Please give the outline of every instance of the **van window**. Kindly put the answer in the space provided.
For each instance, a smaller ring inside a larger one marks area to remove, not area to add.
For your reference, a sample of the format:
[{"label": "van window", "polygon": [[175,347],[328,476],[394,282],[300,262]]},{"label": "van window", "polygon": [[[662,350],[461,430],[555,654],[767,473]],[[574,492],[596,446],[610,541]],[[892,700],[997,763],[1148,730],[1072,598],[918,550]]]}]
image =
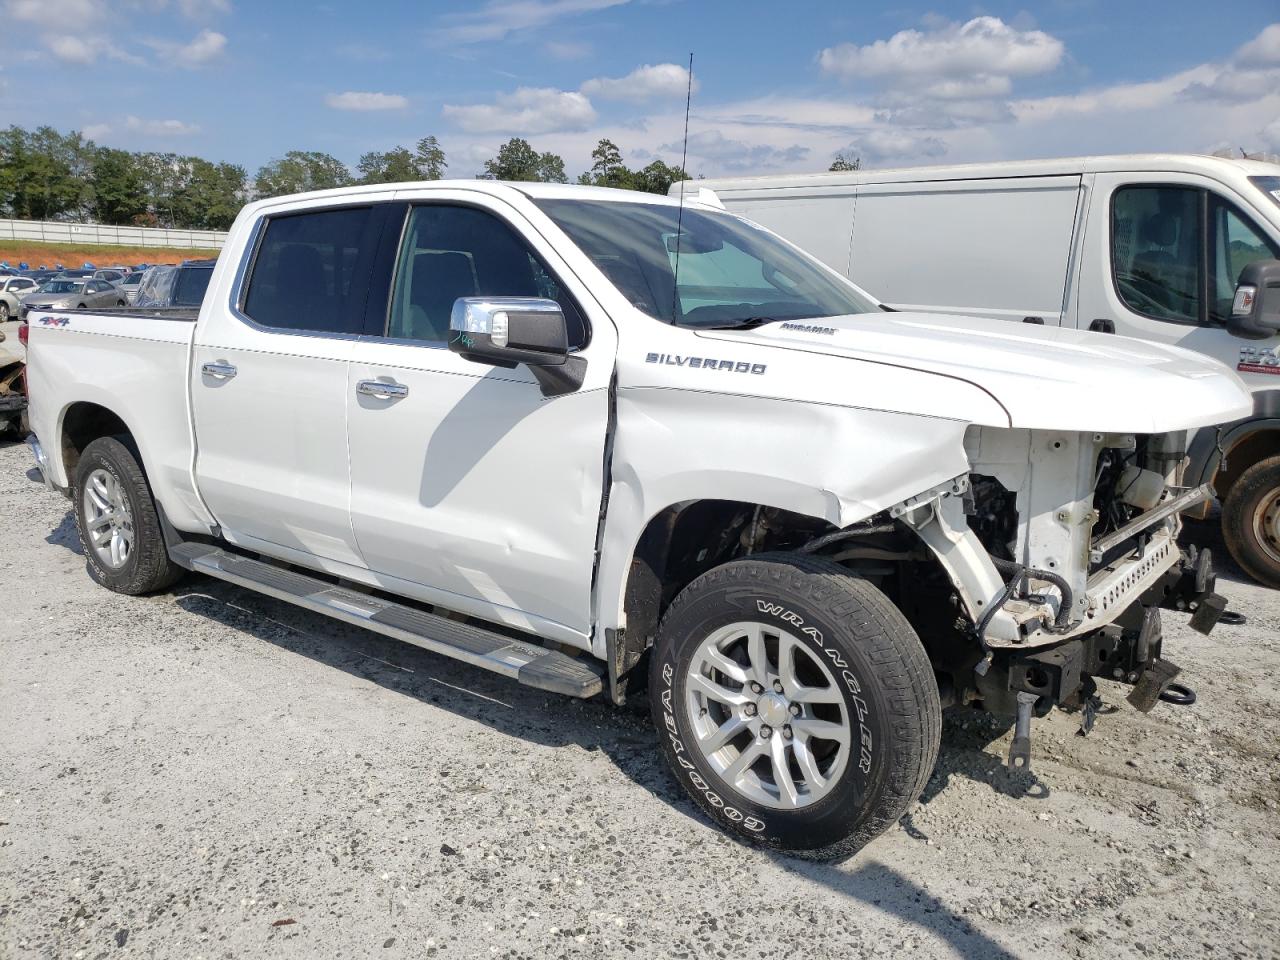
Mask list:
[{"label": "van window", "polygon": [[1280,257],[1277,248],[1250,219],[1221,198],[1213,197],[1210,216],[1212,227],[1210,247],[1213,264],[1210,295],[1210,320],[1224,324],[1230,316],[1236,283],[1243,268],[1252,262]]},{"label": "van window", "polygon": [[342,334],[360,334],[363,324],[364,300],[381,218],[373,216],[373,207],[367,206],[294,213],[268,219],[248,280],[242,308],[245,315],[260,325],[277,329]]},{"label": "van window", "polygon": [[1117,292],[1127,306],[1138,313],[1161,320],[1198,324],[1201,320],[1201,190],[1161,185],[1125,187],[1117,190],[1112,201],[1112,262]]},{"label": "van window", "polygon": [[387,332],[388,337],[434,343],[447,342],[453,305],[457,298],[479,296],[510,296],[543,298],[558,301],[565,315],[571,350],[586,345],[587,329],[577,305],[519,235],[498,217],[473,207],[433,204],[414,207],[405,233],[397,268]]}]

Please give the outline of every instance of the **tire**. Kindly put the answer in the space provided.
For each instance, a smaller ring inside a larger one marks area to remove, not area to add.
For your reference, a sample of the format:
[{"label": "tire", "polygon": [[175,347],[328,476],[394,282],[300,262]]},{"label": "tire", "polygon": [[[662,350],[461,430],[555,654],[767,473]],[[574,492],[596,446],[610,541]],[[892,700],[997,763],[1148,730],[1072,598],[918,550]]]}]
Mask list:
[{"label": "tire", "polygon": [[[172,562],[167,551],[157,510],[135,446],[129,437],[104,437],[91,442],[82,453],[76,470],[73,499],[77,529],[89,574],[94,581],[115,592],[131,595],[143,594],[166,588],[182,577],[184,570]],[[105,548],[102,541],[104,531],[107,536]],[[122,546],[128,540],[128,550]]]},{"label": "tire", "polygon": [[1280,587],[1280,456],[1274,456],[1250,466],[1232,485],[1224,502],[1221,521],[1225,543],[1233,558],[1248,575],[1266,586]]},{"label": "tire", "polygon": [[7,322],[10,316],[10,309],[8,303],[5,301],[0,301],[0,323]]},{"label": "tire", "polygon": [[[941,734],[941,709],[936,681],[924,648],[908,622],[879,590],[831,561],[798,554],[765,554],[716,567],[695,580],[676,597],[662,619],[651,660],[650,699],[664,754],[677,780],[708,816],[741,839],[809,859],[827,860],[851,856],[900,818],[917,799],[936,763]],[[767,683],[758,695],[748,684],[761,675],[748,651],[763,644]],[[845,743],[819,735],[845,726]],[[718,738],[742,723],[746,725],[717,749]],[[785,672],[779,652],[787,650],[793,669]],[[743,765],[745,752],[765,753]],[[708,652],[714,645],[721,652],[712,664]],[[779,751],[787,777],[777,775]],[[732,705],[719,699],[726,694],[740,702]],[[782,693],[770,696],[775,678]]]},{"label": "tire", "polygon": [[118,308],[122,308],[126,306],[126,301],[122,300],[118,300],[115,305]]}]

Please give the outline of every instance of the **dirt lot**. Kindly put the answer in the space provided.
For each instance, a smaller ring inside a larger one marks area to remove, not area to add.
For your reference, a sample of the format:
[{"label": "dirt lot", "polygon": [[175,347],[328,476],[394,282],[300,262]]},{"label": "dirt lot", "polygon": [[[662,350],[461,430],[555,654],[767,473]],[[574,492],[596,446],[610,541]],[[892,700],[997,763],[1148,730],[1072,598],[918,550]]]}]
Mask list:
[{"label": "dirt lot", "polygon": [[[165,595],[136,600],[103,592],[85,577],[67,501],[40,486],[23,446],[0,443],[0,791],[0,957],[664,957],[1276,957],[1280,946],[1280,595],[1248,584],[1228,564],[1221,584],[1249,621],[1202,638],[1168,614],[1166,650],[1201,696],[1193,709],[1160,705],[1146,717],[1125,707],[1119,687],[1103,691],[1120,709],[1080,739],[1075,718],[1058,713],[1034,725],[1032,774],[1006,774],[1007,726],[963,711],[947,718],[940,764],[920,805],[899,826],[844,865],[820,866],[743,848],[710,826],[684,798],[660,764],[654,732],[643,717],[544,694],[208,579],[192,578]],[[1218,547],[1210,524],[1190,533]]]},{"label": "dirt lot", "polygon": [[26,241],[2,240],[0,244],[0,261],[6,261],[15,269],[20,262],[26,262],[33,268],[43,264],[51,268],[58,262],[69,268],[78,268],[85,262],[92,262],[98,267],[144,263],[178,263],[185,259],[217,258],[219,251],[189,248],[170,248],[103,245],[80,245]]}]

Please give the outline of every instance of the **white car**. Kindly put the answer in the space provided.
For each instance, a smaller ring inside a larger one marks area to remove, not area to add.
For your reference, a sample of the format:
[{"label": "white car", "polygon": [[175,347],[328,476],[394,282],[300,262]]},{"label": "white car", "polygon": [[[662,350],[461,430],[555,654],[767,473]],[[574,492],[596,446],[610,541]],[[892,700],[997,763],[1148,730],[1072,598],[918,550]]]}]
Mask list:
[{"label": "white car", "polygon": [[19,276],[0,277],[0,324],[6,323],[19,315],[19,304],[23,298],[35,292],[38,287],[37,282],[31,278]]},{"label": "white car", "polygon": [[[1224,541],[1241,567],[1260,582],[1280,588],[1280,328],[1239,322],[1232,305],[1244,269],[1258,270],[1280,258],[1280,164],[1218,157],[1157,154],[1059,159],[697,181],[729,210],[760,222],[864,285],[895,309],[1000,317],[1014,322],[1100,331],[1195,350],[1233,366],[1253,392],[1253,408],[1240,418],[1197,432],[1188,449],[1190,482],[1212,483],[1221,499]],[[1208,502],[1193,511],[1207,516]]]},{"label": "white car", "polygon": [[588,187],[446,181],[359,187],[253,202],[237,217],[199,309],[153,313],[32,312],[29,348],[32,449],[49,486],[70,493],[91,577],[127,595],[163,589],[191,569],[552,691],[622,702],[648,679],[648,694],[672,773],[709,816],[746,839],[820,859],[850,854],[898,819],[922,790],[937,757],[943,704],[971,703],[1018,718],[1010,763],[1027,765],[1031,717],[1058,704],[1094,713],[1095,675],[1134,685],[1130,701],[1147,710],[1161,697],[1188,700],[1161,648],[1159,605],[1194,611],[1192,625],[1207,632],[1223,609],[1206,552],[1190,559],[1177,546],[1178,512],[1211,494],[1180,483],[1186,431],[1248,414],[1250,394],[1232,370],[1190,351],[1079,331],[888,311],[855,285],[760,227],[705,204]]}]

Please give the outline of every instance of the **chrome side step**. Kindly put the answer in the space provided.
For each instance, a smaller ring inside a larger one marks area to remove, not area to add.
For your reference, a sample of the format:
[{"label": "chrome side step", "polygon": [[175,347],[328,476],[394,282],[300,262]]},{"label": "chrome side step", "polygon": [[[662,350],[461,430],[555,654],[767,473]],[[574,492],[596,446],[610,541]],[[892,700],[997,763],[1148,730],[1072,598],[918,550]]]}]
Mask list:
[{"label": "chrome side step", "polygon": [[335,585],[303,573],[285,569],[204,543],[182,542],[169,545],[171,559],[184,568],[218,578],[334,618],[509,677],[526,686],[579,698],[588,698],[602,692],[604,667],[591,660],[580,659],[491,631]]}]

